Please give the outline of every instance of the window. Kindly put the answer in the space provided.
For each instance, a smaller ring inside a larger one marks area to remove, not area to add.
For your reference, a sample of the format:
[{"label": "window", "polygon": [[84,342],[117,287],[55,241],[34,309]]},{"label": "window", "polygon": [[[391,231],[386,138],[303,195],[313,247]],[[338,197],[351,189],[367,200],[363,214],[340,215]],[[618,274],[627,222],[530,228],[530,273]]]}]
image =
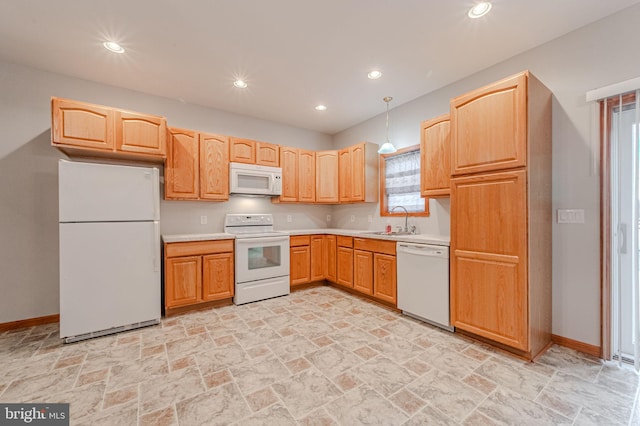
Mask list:
[{"label": "window", "polygon": [[429,216],[428,199],[420,196],[420,148],[418,144],[407,148],[401,149],[392,154],[380,154],[380,188],[381,192],[380,211],[380,216],[405,216],[404,209],[398,208],[390,214],[393,208],[399,206],[405,207],[411,216]]}]

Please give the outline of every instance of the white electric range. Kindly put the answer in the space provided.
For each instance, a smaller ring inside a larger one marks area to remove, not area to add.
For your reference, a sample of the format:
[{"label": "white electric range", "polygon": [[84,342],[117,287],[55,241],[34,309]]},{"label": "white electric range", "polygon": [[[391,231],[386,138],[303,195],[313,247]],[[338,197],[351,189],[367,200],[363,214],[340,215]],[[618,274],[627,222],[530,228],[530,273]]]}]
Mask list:
[{"label": "white electric range", "polygon": [[290,294],[289,274],[290,276],[289,237],[288,233],[273,231],[273,214],[226,214],[224,232],[235,235],[235,292],[233,301],[237,305]]}]

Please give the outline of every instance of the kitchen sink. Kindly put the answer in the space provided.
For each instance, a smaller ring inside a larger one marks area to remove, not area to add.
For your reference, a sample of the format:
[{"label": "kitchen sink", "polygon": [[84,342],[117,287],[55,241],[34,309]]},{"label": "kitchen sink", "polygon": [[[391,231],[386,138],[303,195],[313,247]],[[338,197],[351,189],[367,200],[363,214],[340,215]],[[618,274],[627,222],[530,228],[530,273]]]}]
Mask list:
[{"label": "kitchen sink", "polygon": [[383,231],[365,231],[367,232],[363,232],[360,234],[379,235],[397,236],[408,235],[416,235],[416,234],[406,231],[393,231],[389,232]]}]

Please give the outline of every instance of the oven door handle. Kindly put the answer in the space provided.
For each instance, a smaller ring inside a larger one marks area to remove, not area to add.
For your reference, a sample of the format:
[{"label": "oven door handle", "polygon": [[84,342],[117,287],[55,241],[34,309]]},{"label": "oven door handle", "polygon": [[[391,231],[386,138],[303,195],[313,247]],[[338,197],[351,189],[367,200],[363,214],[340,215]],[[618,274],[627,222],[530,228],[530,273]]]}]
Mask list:
[{"label": "oven door handle", "polygon": [[250,238],[246,238],[236,239],[236,243],[239,245],[240,244],[267,243],[272,242],[283,242],[288,241],[289,237],[287,236],[279,236],[275,237],[264,237]]}]

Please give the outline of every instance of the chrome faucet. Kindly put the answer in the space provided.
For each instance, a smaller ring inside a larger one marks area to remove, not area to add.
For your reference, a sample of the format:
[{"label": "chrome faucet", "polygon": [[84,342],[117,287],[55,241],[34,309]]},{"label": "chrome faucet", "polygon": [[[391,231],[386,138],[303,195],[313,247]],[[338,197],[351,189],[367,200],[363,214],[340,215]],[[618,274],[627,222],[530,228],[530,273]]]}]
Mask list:
[{"label": "chrome faucet", "polygon": [[393,207],[390,211],[390,213],[393,213],[397,208],[401,208],[402,209],[405,211],[405,225],[403,231],[404,232],[408,233],[409,232],[408,225],[408,217],[409,213],[407,209],[403,206],[399,206],[401,205]]}]

